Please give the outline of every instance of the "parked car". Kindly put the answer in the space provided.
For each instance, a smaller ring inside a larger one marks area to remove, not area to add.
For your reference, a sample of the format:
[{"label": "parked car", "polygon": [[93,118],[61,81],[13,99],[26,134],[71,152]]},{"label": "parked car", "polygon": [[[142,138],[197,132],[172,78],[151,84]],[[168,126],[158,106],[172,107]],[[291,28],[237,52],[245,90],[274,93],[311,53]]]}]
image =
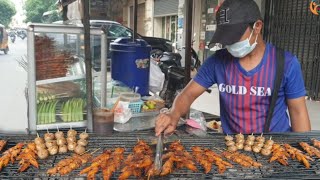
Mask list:
[{"label": "parked car", "polygon": [[[90,23],[91,27],[103,27],[108,29],[108,33],[107,38],[108,46],[110,49],[110,43],[112,42],[116,39],[122,37],[133,37],[133,30],[124,26],[119,23],[114,21],[98,20],[90,20]],[[137,38],[144,39],[152,48],[151,54],[155,52],[161,53],[164,52],[172,52],[172,42],[166,39],[154,37],[148,37],[137,34]],[[95,36],[91,38],[92,54],[93,63],[93,67],[96,71],[100,71],[101,63],[100,55],[101,45],[100,43],[101,41],[100,37],[96,36]],[[56,40],[54,41],[59,41],[56,43],[63,45],[64,39],[63,35],[55,35],[53,36],[52,34],[48,37],[52,37]],[[67,36],[68,40],[68,45],[70,45],[69,41],[73,40],[72,41],[76,40],[76,36],[74,35],[69,35]],[[107,62],[108,68],[110,67],[110,63],[111,59],[110,54],[108,48]],[[54,22],[54,24],[61,24],[64,22],[60,21],[56,21],[58,22]]]},{"label": "parked car", "polygon": [[[94,20],[90,20],[90,25],[93,27],[101,27],[103,26],[108,28],[108,36],[111,40],[111,41],[116,39],[120,37],[132,37],[133,35],[133,30],[130,29],[124,26],[119,23],[114,21]],[[139,34],[138,33],[138,38],[145,40],[152,48],[152,50],[159,50],[163,52],[172,52],[172,42],[169,40],[163,38],[151,37],[143,36]]]}]

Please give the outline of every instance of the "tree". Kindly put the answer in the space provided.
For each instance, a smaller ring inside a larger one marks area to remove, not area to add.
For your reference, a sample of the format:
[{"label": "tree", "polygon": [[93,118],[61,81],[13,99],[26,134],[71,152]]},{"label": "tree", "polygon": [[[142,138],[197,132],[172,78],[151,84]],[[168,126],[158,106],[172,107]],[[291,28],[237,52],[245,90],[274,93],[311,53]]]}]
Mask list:
[{"label": "tree", "polygon": [[14,6],[11,1],[5,0],[0,0],[0,24],[2,24],[7,27],[8,27],[9,23],[10,24],[12,17],[16,14],[16,10]]},{"label": "tree", "polygon": [[[25,4],[24,8],[26,11],[26,22],[37,22],[39,23],[44,21],[43,17],[43,13],[47,12],[48,11],[57,10],[56,4],[57,0],[27,0]],[[53,17],[50,17],[50,20],[53,21],[59,20],[62,18],[57,15],[58,14],[53,13]]]}]

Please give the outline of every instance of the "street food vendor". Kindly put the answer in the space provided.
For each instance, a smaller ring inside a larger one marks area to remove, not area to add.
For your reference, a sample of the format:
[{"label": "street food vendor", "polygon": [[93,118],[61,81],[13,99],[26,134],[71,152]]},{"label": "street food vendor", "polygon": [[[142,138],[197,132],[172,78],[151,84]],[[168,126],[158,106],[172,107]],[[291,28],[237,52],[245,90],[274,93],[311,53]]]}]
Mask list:
[{"label": "street food vendor", "polygon": [[[180,117],[184,116],[188,112],[193,101],[214,84],[217,84],[220,96],[220,111],[223,133],[260,133],[264,132],[264,127],[267,117],[268,111],[270,107],[271,97],[274,87],[276,68],[276,47],[264,41],[262,36],[263,24],[260,11],[256,3],[252,0],[225,0],[218,10],[216,15],[217,25],[216,31],[210,43],[214,45],[218,43],[222,44],[225,48],[217,52],[206,60],[195,77],[176,98],[172,107],[169,113],[159,115],[156,124],[156,136],[163,132],[168,135],[175,130]],[[297,57],[289,52],[284,52],[284,66],[283,74],[275,105],[269,128],[269,132],[301,132],[310,131],[311,127],[306,106],[305,97],[306,93],[300,65]]]}]

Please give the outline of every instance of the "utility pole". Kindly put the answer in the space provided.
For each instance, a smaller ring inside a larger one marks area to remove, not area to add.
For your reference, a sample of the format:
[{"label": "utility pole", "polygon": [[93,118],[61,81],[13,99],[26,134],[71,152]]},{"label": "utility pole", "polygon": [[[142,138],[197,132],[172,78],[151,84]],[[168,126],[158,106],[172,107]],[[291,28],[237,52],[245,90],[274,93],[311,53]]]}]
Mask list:
[{"label": "utility pole", "polygon": [[191,78],[190,76],[191,68],[191,56],[192,36],[192,16],[193,0],[185,0],[185,25],[186,23],[185,30],[185,69],[185,84],[186,86],[189,82]]},{"label": "utility pole", "polygon": [[134,13],[133,11],[134,17],[134,27],[133,28],[134,32],[133,36],[133,40],[134,42],[137,37],[137,16],[138,6],[138,2],[137,1],[139,0],[134,0],[134,5],[133,9]]},{"label": "utility pole", "polygon": [[84,29],[84,39],[85,57],[86,77],[86,84],[87,104],[87,122],[88,122],[87,126],[89,131],[93,131],[93,99],[92,80],[92,67],[90,45],[90,14],[89,16],[90,1],[88,0],[81,0],[82,5],[83,9],[83,14],[82,21]]}]

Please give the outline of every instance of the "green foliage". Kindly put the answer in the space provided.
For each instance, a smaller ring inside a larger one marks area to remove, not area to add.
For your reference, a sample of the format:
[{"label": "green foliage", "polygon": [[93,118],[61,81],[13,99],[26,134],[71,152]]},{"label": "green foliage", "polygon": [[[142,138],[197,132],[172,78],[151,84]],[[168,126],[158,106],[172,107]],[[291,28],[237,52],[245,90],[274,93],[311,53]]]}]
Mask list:
[{"label": "green foliage", "polygon": [[51,16],[47,19],[44,20],[43,17],[43,13],[53,10],[57,10],[57,8],[55,4],[57,0],[27,0],[24,8],[26,11],[26,22],[36,22],[40,23],[45,21],[46,22],[51,21],[56,21],[61,19],[59,15],[56,13]]},{"label": "green foliage", "polygon": [[11,2],[12,1],[4,0],[0,0],[0,24],[2,24],[7,27],[8,27],[9,23],[10,24],[12,17],[16,14],[16,10],[14,6]]}]

